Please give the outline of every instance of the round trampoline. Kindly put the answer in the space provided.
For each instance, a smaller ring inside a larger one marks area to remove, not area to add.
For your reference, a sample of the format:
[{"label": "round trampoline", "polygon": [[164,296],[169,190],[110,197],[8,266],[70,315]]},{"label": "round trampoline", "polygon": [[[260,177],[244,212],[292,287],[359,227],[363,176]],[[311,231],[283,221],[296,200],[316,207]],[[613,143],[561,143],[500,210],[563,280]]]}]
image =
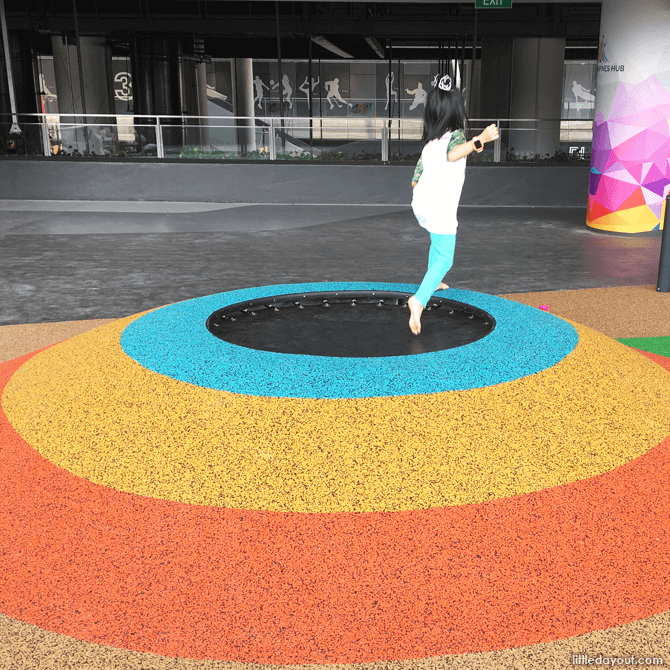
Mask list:
[{"label": "round trampoline", "polygon": [[207,330],[220,339],[242,347],[279,353],[348,358],[399,356],[412,355],[449,349],[472,343],[484,337],[495,328],[495,319],[486,311],[459,301],[438,297],[432,298],[424,310],[422,331],[419,337],[413,335],[408,327],[407,301],[411,294],[397,291],[330,291],[273,296],[237,303],[215,311],[207,320]]},{"label": "round trampoline", "polygon": [[126,354],[151,371],[201,386],[250,396],[292,398],[343,398],[403,396],[491,386],[536,373],[556,364],[573,350],[578,340],[575,330],[564,321],[539,310],[493,296],[451,288],[448,297],[441,291],[431,298],[422,318],[422,333],[417,337],[410,332],[407,300],[416,290],[416,285],[355,282],[279,285],[244,289],[202,297],[154,310],[125,327],[120,344]]}]

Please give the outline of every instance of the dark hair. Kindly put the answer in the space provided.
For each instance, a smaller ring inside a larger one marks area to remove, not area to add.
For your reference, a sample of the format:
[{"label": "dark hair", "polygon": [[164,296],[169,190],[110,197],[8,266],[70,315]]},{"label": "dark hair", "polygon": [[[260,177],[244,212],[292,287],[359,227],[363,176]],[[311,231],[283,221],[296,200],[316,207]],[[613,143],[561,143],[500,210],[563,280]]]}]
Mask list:
[{"label": "dark hair", "polygon": [[447,132],[465,128],[467,120],[464,100],[460,92],[455,89],[445,91],[435,87],[428,95],[424,112],[422,141],[425,143],[441,137]]}]

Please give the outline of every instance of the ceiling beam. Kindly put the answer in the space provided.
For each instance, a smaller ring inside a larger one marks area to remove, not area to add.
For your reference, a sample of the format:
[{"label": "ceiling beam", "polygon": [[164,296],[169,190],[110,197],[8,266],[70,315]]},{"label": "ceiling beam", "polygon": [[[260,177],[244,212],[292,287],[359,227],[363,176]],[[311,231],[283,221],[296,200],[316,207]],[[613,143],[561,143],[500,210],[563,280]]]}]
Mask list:
[{"label": "ceiling beam", "polygon": [[333,44],[322,36],[312,36],[311,38],[313,42],[317,44],[323,48],[344,58],[351,59],[353,58],[353,56]]},{"label": "ceiling beam", "polygon": [[366,35],[365,40],[370,46],[375,53],[383,60],[385,59],[384,49],[383,48],[375,37],[367,37]]}]

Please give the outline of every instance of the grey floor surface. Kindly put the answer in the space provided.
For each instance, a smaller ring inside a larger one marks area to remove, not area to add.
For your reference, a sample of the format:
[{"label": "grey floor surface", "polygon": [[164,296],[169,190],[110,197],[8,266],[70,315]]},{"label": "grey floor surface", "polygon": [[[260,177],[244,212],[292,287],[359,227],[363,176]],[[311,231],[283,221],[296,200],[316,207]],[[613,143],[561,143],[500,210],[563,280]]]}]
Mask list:
[{"label": "grey floor surface", "polygon": [[[50,201],[0,201],[0,325],[121,317],[174,302],[245,287],[285,283],[332,281],[367,281],[419,283],[425,273],[429,243],[428,233],[418,226],[409,206],[311,205],[220,205],[209,203],[153,203]],[[586,228],[586,208],[461,207],[458,214],[459,224],[454,264],[446,279],[452,287],[494,294],[653,284],[657,281],[661,234],[618,237]]]}]

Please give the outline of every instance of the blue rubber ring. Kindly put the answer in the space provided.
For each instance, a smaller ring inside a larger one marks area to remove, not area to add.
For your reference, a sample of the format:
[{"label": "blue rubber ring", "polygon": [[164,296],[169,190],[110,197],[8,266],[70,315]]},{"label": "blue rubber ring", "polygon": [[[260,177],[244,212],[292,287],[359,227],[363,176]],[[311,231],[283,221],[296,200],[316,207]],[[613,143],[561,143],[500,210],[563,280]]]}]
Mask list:
[{"label": "blue rubber ring", "polygon": [[345,358],[278,353],[246,348],[220,340],[206,329],[206,320],[216,310],[242,301],[285,294],[330,291],[370,290],[416,292],[416,284],[353,283],[310,283],[256,287],[217,294],[173,304],[148,313],[129,324],[121,334],[121,345],[125,353],[144,367],[162,375],[202,387],[251,396],[322,399],[384,397],[459,391],[496,385],[534,374],[553,366],[574,350],[578,342],[578,334],[570,324],[542,310],[491,295],[456,289],[441,291],[436,294],[484,309],[496,319],[496,328],[477,342],[441,351],[405,356]]}]

